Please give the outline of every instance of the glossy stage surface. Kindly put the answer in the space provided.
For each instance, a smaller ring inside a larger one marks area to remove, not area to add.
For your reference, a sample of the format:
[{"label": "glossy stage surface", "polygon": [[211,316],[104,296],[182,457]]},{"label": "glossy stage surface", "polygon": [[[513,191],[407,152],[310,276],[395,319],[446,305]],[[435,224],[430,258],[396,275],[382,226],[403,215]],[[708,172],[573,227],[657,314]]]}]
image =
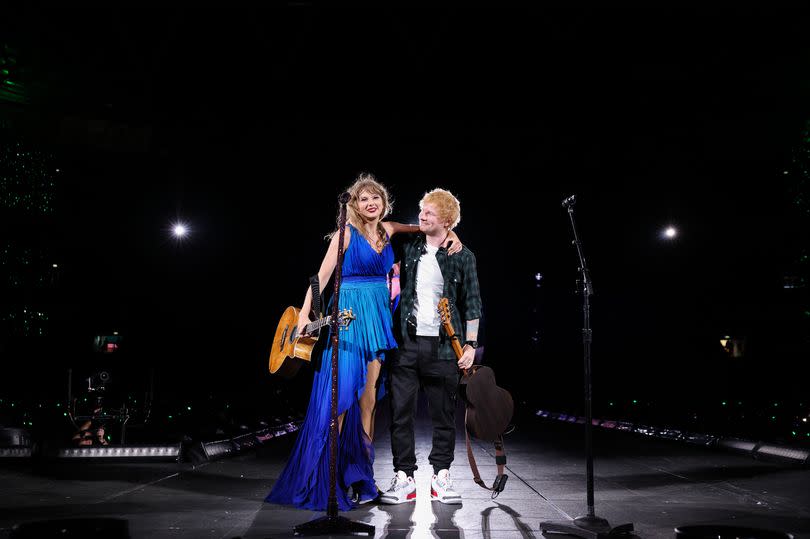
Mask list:
[{"label": "glossy stage surface", "polygon": [[[325,515],[266,504],[262,501],[281,469],[294,437],[289,435],[255,451],[194,466],[187,463],[146,463],[62,462],[37,466],[30,462],[0,462],[0,538],[13,537],[13,524],[59,519],[115,519],[127,532],[106,537],[161,538],[292,538],[294,526]],[[810,469],[758,461],[748,456],[627,433],[595,429],[595,513],[614,526],[632,522],[637,537],[675,537],[675,527],[702,524],[722,524],[791,532],[797,537],[810,537]],[[585,464],[582,426],[539,419],[531,414],[516,418],[516,429],[506,440],[509,480],[505,491],[496,499],[474,483],[467,462],[463,437],[458,437],[452,477],[463,498],[463,505],[443,505],[429,500],[430,468],[426,460],[430,449],[430,426],[422,402],[417,424],[418,494],[416,503],[393,506],[370,504],[340,515],[376,526],[376,537],[403,538],[541,538],[540,523],[586,515]],[[392,477],[387,414],[378,415],[375,471],[379,488],[386,489]],[[496,472],[491,448],[475,442],[475,454],[483,478],[491,484]],[[93,520],[59,523],[62,529],[92,526]],[[78,532],[76,537],[102,537]]]}]

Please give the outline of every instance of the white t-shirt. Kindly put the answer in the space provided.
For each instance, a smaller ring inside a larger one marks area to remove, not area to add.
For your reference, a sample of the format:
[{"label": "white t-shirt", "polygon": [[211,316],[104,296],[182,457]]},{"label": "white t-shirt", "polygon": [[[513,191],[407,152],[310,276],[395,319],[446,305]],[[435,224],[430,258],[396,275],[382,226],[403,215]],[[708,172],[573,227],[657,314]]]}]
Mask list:
[{"label": "white t-shirt", "polygon": [[443,291],[444,281],[436,256],[438,248],[425,243],[426,253],[421,256],[418,266],[416,280],[416,298],[414,309],[417,325],[416,332],[417,336],[438,336],[441,325],[441,321],[437,309],[439,300]]}]

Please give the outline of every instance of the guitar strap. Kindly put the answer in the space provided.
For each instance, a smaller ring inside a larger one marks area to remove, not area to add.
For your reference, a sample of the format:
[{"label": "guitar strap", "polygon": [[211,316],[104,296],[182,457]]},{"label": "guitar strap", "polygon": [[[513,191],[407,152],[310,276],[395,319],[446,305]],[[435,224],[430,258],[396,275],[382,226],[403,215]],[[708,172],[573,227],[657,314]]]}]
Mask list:
[{"label": "guitar strap", "polygon": [[322,298],[319,286],[319,278],[317,274],[310,278],[310,285],[312,289],[312,310],[316,318],[318,319],[322,318],[322,310],[321,312]]},{"label": "guitar strap", "polygon": [[481,479],[473,453],[470,440],[470,435],[469,430],[466,426],[466,410],[465,413],[465,426],[466,446],[468,459],[474,480],[478,485],[485,489],[492,491],[491,498],[495,499],[504,489],[509,476],[504,474],[504,468],[506,464],[506,457],[502,435],[494,443],[496,456],[495,459],[497,467],[497,474],[492,487],[488,487],[485,482]]}]

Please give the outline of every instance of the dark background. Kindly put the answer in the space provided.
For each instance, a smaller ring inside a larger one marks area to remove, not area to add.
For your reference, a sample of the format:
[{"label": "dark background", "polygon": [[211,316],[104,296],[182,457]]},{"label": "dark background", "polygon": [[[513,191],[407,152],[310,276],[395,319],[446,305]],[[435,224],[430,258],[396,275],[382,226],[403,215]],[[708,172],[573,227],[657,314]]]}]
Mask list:
[{"label": "dark background", "polygon": [[[316,272],[335,221],[338,195],[362,169],[374,172],[395,197],[393,220],[415,222],[422,193],[439,185],[454,192],[463,203],[459,237],[477,256],[483,294],[485,358],[522,407],[582,410],[581,298],[575,294],[578,264],[563,198],[576,193],[575,214],[595,287],[592,310],[595,416],[623,415],[661,422],[701,416],[723,420],[721,402],[743,403],[761,419],[775,403],[792,411],[779,421],[784,434],[807,409],[803,364],[808,360],[807,288],[785,288],[807,274],[807,171],[803,168],[810,107],[810,45],[807,11],[771,9],[644,9],[578,10],[325,8],[296,3],[273,9],[23,10],[1,18],[2,43],[13,52],[25,102],[0,101],[3,142],[47,153],[60,172],[54,175],[53,211],[44,215],[5,204],[2,224],[9,248],[39,252],[39,262],[25,267],[8,256],[8,271],[49,274],[45,285],[5,283],[3,307],[9,313],[31,304],[50,314],[42,336],[25,334],[6,317],[1,344],[3,393],[9,398],[62,399],[67,367],[102,364],[119,371],[118,382],[140,387],[149,368],[156,369],[156,398],[165,404],[225,398],[254,414],[274,414],[281,405],[299,406],[308,393],[308,372],[284,383],[266,372],[269,343],[284,306],[301,304],[308,276]],[[121,351],[104,357],[92,351],[92,338],[116,330],[123,336]],[[723,335],[745,337],[745,356],[731,359],[718,342]],[[170,237],[172,222],[188,222],[192,234],[181,242]],[[671,223],[681,230],[675,241],[661,240],[661,229]],[[735,413],[735,430],[755,429]]]}]

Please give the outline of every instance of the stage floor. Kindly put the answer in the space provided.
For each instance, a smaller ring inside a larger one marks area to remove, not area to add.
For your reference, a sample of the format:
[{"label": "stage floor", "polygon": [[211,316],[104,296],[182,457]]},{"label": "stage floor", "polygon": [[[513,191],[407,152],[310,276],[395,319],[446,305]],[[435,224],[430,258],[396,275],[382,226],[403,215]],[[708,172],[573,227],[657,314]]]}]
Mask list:
[{"label": "stage floor", "polygon": [[[109,518],[126,520],[132,538],[293,538],[293,526],[324,515],[262,503],[280,471],[295,436],[282,437],[256,451],[194,467],[189,464],[70,462],[35,468],[29,463],[1,463],[0,538],[9,536],[15,523],[66,518]],[[797,537],[810,537],[810,470],[756,461],[748,456],[595,428],[595,513],[614,526],[632,522],[637,537],[674,537],[675,526],[711,523],[789,531]],[[430,448],[430,425],[421,403],[417,427],[417,503],[394,506],[371,504],[341,515],[376,526],[376,537],[405,538],[542,538],[539,526],[542,521],[569,519],[586,513],[585,461],[582,426],[542,420],[530,415],[516,420],[516,430],[507,439],[509,481],[505,490],[496,500],[473,482],[460,430],[452,476],[464,505],[450,506],[429,501],[430,468],[426,458]],[[392,473],[386,413],[378,416],[375,471],[379,488],[387,489]],[[475,455],[483,478],[490,484],[496,473],[491,447],[475,442]]]}]

